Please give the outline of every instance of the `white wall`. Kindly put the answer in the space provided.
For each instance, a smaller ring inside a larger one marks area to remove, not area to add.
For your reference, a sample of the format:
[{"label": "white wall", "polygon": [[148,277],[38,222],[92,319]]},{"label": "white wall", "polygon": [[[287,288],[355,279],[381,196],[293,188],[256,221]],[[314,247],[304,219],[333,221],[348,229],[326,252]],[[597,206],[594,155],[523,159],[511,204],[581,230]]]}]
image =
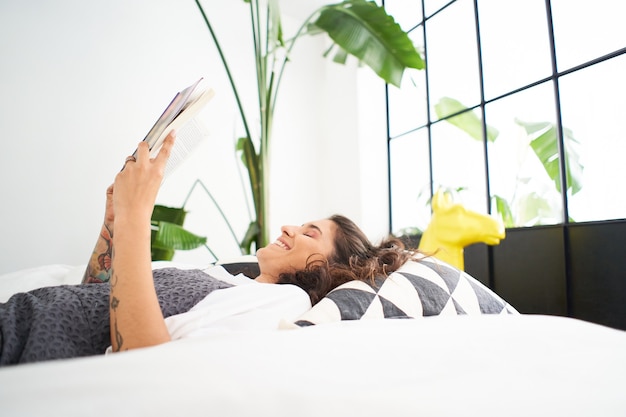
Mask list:
[{"label": "white wall", "polygon": [[[180,206],[194,180],[199,177],[213,193],[232,222],[239,238],[246,229],[249,219],[234,153],[234,141],[241,131],[229,84],[194,1],[166,0],[113,0],[106,2],[71,0],[29,3],[18,0],[3,0],[0,4],[0,124],[3,136],[0,157],[1,232],[0,273],[52,263],[84,265],[94,245],[101,223],[105,188],[111,183],[125,156],[130,154],[175,92],[204,75],[218,93],[200,118],[210,131],[210,139],[163,185],[157,202]],[[301,39],[283,82],[276,118],[272,165],[271,226],[275,235],[283,223],[300,223],[340,211],[356,220],[374,240],[386,233],[386,158],[384,154],[384,108],[382,83],[353,65],[342,67],[324,60],[320,56],[326,45],[323,37]],[[246,3],[208,0],[203,3],[216,29],[250,109],[254,103],[254,67],[251,58]],[[186,227],[209,237],[210,244],[220,257],[237,256],[237,248],[206,196],[198,189],[189,201]],[[176,260],[193,263],[210,262],[208,251],[200,249],[176,254]],[[296,19],[286,22],[289,28],[301,22]],[[368,116],[359,120],[359,112]]]}]

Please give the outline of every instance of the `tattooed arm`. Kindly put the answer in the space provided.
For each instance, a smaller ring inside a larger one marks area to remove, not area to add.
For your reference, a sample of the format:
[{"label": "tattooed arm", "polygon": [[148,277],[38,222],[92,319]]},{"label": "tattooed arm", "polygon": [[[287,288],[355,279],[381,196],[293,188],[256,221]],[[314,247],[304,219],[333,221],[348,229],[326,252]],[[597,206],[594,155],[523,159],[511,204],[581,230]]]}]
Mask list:
[{"label": "tattooed arm", "polygon": [[112,256],[110,304],[111,342],[113,351],[125,350],[154,345],[166,342],[170,339],[157,298],[152,275],[150,245],[150,220],[156,196],[161,183],[166,162],[174,142],[174,135],[170,134],[156,158],[150,159],[147,144],[143,142],[139,145],[136,160],[127,163],[122,171],[117,175],[114,185],[113,203],[115,212],[115,229],[112,239]]},{"label": "tattooed arm", "polygon": [[113,201],[113,184],[107,190],[105,217],[103,225],[101,229],[100,234],[86,268],[83,278],[82,283],[90,283],[109,282],[111,275],[111,261],[113,245],[112,241],[114,220]]}]

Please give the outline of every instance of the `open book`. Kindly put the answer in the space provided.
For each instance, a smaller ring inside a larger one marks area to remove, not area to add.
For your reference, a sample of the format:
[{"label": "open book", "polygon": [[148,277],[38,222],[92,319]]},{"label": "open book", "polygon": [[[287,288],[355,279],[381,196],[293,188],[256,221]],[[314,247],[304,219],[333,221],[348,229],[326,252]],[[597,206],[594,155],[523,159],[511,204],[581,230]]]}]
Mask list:
[{"label": "open book", "polygon": [[[158,153],[165,138],[171,130],[176,130],[177,138],[165,169],[164,177],[168,176],[193,150],[200,142],[208,136],[205,128],[195,117],[198,113],[214,95],[214,91],[206,86],[202,77],[195,83],[176,94],[144,139],[149,145],[152,158]],[[137,156],[135,151],[132,156]]]}]

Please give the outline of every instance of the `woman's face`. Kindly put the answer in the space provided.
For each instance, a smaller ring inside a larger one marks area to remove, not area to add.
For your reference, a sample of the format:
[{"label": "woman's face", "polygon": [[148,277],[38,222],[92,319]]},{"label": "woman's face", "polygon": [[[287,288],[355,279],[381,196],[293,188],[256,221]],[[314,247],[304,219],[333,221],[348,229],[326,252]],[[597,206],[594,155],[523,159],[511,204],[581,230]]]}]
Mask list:
[{"label": "woman's face", "polygon": [[268,282],[276,282],[279,274],[304,269],[308,262],[327,259],[333,252],[336,226],[332,220],[324,219],[304,224],[300,226],[285,226],[281,227],[282,234],[276,241],[263,248],[259,249],[256,254],[263,279],[258,280]]}]

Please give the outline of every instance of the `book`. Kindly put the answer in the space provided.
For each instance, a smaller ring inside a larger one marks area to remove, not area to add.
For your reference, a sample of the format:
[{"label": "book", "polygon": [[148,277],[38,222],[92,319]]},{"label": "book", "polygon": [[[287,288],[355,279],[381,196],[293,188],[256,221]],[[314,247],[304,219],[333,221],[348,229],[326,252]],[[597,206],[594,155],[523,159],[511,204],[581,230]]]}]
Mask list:
[{"label": "book", "polygon": [[[202,77],[200,79],[188,87],[177,93],[149,131],[143,140],[148,143],[152,158],[157,155],[166,137],[172,130],[176,130],[177,137],[166,166],[164,178],[168,176],[208,135],[205,127],[195,117],[199,112],[214,96],[214,90],[208,87]],[[136,156],[136,149],[132,156]]]}]

